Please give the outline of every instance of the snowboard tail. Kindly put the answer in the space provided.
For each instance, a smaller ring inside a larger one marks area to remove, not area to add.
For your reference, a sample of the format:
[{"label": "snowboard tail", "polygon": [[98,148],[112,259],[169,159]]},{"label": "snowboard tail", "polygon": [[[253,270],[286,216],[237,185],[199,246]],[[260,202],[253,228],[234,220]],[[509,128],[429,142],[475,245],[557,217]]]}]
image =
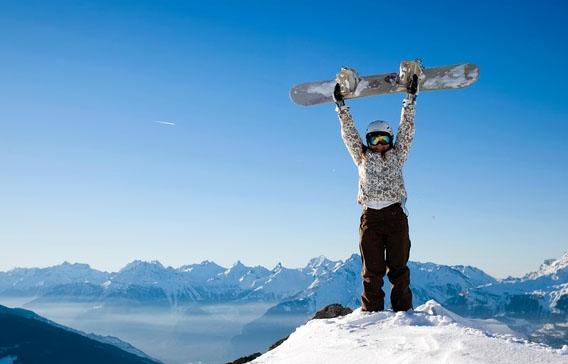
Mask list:
[{"label": "snowboard tail", "polygon": [[[460,64],[423,69],[423,76],[419,84],[419,90],[424,91],[465,88],[476,82],[479,77],[479,67],[473,64],[468,63],[464,64]],[[360,77],[354,90],[351,90],[343,95],[345,99],[349,99],[379,95],[406,92],[406,86],[398,82],[398,73],[388,73],[382,74]],[[337,79],[324,81],[303,83],[294,86],[290,92],[290,96],[293,102],[302,106],[309,106],[333,102],[332,95]]]}]

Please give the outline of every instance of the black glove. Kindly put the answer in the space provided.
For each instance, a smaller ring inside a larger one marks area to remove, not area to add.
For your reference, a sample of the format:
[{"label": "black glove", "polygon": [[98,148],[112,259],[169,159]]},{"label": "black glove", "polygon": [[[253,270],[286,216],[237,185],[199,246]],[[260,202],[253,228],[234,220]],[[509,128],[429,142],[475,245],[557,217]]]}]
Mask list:
[{"label": "black glove", "polygon": [[416,96],[418,92],[418,86],[419,82],[418,77],[416,74],[414,74],[407,84],[407,93],[413,96]]},{"label": "black glove", "polygon": [[332,97],[337,106],[340,107],[345,106],[344,98],[340,90],[340,84],[338,83],[336,83]]}]

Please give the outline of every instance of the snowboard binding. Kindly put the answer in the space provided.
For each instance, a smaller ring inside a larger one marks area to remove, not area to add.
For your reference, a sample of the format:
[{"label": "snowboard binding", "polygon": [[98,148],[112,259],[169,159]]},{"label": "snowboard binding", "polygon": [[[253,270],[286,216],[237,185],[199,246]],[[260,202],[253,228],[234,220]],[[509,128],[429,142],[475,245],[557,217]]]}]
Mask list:
[{"label": "snowboard binding", "polygon": [[423,72],[424,68],[420,59],[416,59],[415,61],[403,60],[400,65],[399,73],[393,73],[385,77],[385,82],[386,81],[392,85],[399,85],[405,87],[407,86],[409,82],[416,73],[420,82],[426,77]]},{"label": "snowboard binding", "polygon": [[337,83],[340,85],[340,90],[342,95],[349,95],[354,93],[360,80],[360,76],[356,70],[343,66],[340,72],[337,73],[336,78]]}]

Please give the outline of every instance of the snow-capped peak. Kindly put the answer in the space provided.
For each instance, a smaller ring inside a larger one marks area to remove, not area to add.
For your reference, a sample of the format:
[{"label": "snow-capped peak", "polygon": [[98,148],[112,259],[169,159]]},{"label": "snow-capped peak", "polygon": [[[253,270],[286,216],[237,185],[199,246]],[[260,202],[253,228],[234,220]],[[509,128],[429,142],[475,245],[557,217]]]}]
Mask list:
[{"label": "snow-capped peak", "polygon": [[529,273],[523,277],[523,280],[532,279],[536,279],[540,277],[549,277],[555,280],[564,278],[568,278],[568,251],[566,251],[561,258],[557,259],[548,259],[543,262],[537,272]]},{"label": "snow-capped peak", "polygon": [[114,283],[129,284],[144,284],[155,285],[161,282],[168,282],[175,281],[174,277],[177,272],[170,267],[166,268],[158,261],[154,260],[149,262],[145,261],[135,260],[124,267],[113,277],[112,282]]},{"label": "snow-capped peak", "polygon": [[324,255],[320,255],[319,257],[313,258],[309,260],[308,266],[315,267],[319,266],[329,261]]},{"label": "snow-capped peak", "polygon": [[211,277],[217,274],[226,270],[226,269],[209,260],[205,260],[198,264],[185,265],[180,267],[179,270],[183,272],[196,274],[197,273],[202,275],[207,274]]},{"label": "snow-capped peak", "polygon": [[228,278],[230,280],[238,280],[252,268],[246,266],[239,260],[236,261],[229,269],[225,270],[222,274]]},{"label": "snow-capped peak", "polygon": [[235,269],[245,267],[245,265],[239,260],[238,260],[232,265],[231,269]]},{"label": "snow-capped peak", "polygon": [[319,257],[313,258],[309,261],[305,268],[301,269],[310,275],[316,277],[326,275],[338,266],[345,264],[341,261],[334,262],[328,259],[325,256],[321,255]]},{"label": "snow-capped peak", "polygon": [[89,264],[83,263],[71,263],[65,260],[62,264],[54,266],[47,268],[48,269],[64,271],[69,271],[73,270],[76,271],[80,271],[91,270],[91,268]]},{"label": "snow-capped peak", "polygon": [[149,261],[134,260],[133,262],[129,263],[119,271],[120,272],[118,273],[136,269],[137,270],[163,270],[165,269],[163,265],[158,261],[156,260]]}]

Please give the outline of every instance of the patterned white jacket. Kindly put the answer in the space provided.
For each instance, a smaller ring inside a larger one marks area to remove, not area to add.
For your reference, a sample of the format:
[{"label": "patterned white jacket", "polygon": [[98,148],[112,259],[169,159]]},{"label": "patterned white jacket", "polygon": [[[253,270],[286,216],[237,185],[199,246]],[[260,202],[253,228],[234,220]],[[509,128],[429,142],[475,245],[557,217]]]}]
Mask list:
[{"label": "patterned white jacket", "polygon": [[405,202],[407,197],[402,171],[403,165],[407,158],[413,139],[415,131],[414,117],[415,113],[415,102],[405,98],[401,114],[401,119],[393,148],[389,149],[385,154],[386,160],[383,160],[380,153],[374,152],[369,149],[365,150],[365,158],[361,157],[364,147],[362,139],[356,129],[348,107],[337,108],[340,121],[342,138],[358,169],[359,177],[358,203],[362,205],[371,201],[396,201]]}]

